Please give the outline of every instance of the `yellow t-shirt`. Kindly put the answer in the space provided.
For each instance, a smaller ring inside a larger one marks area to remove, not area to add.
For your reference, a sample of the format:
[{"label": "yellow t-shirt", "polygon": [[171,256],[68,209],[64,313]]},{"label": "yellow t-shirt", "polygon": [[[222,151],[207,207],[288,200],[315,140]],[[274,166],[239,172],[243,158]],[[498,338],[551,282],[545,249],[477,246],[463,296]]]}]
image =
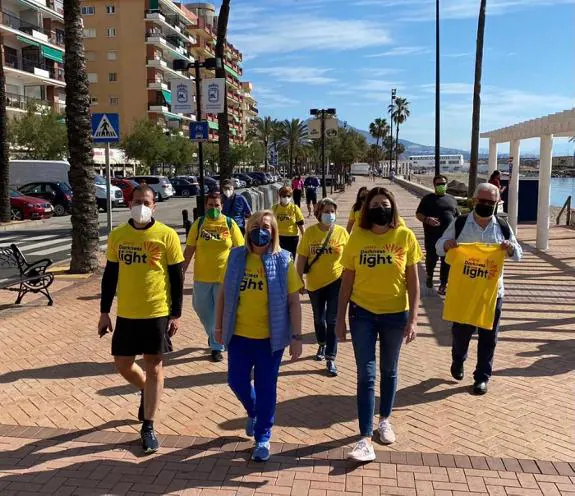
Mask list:
[{"label": "yellow t-shirt", "polygon": [[399,226],[381,235],[374,234],[370,231],[359,228],[353,230],[343,255],[342,262],[345,269],[355,272],[355,278],[351,300],[359,306],[375,314],[382,314],[402,312],[409,308],[406,279],[406,267],[414,265],[422,259],[421,249],[414,234],[409,228]]},{"label": "yellow t-shirt", "polygon": [[[352,230],[360,226],[361,213],[361,209],[357,211],[354,212],[352,208],[348,220],[354,220],[354,224],[353,225]],[[402,226],[406,227],[406,224],[403,218],[400,215],[399,220],[399,225]]]},{"label": "yellow t-shirt", "polygon": [[[260,256],[249,252],[247,257],[244,276],[241,284],[239,301],[237,310],[235,335],[255,339],[269,339],[268,290],[264,266]],[[303,286],[293,263],[290,260],[288,272],[288,295],[298,292]]]},{"label": "yellow t-shirt", "polygon": [[304,217],[300,208],[292,202],[286,206],[282,206],[281,204],[277,204],[272,207],[273,212],[278,222],[279,232],[279,236],[298,236],[298,231],[297,222],[304,222]]},{"label": "yellow t-shirt", "polygon": [[[307,290],[311,291],[315,291],[328,285],[340,278],[343,271],[343,267],[341,261],[343,251],[349,239],[349,235],[343,226],[335,225],[326,250],[317,260],[306,275]],[[310,264],[313,261],[317,253],[321,248],[328,233],[321,230],[318,224],[316,224],[306,230],[299,244],[297,251],[298,255],[305,256]]]},{"label": "yellow t-shirt", "polygon": [[464,243],[446,253],[446,262],[451,265],[443,314],[443,319],[448,321],[471,325],[490,330],[493,326],[498,290],[498,282],[502,272],[505,258],[505,251],[499,245],[475,243],[468,244]]},{"label": "yellow t-shirt", "polygon": [[222,272],[224,270],[231,248],[244,245],[244,239],[240,230],[235,221],[231,220],[231,230],[228,226],[228,222],[224,215],[220,215],[217,219],[213,220],[205,216],[201,228],[201,232],[198,236],[199,222],[199,218],[195,221],[190,230],[187,240],[187,246],[196,247],[194,265],[194,280],[200,282],[212,283],[220,281]]},{"label": "yellow t-shirt", "polygon": [[179,236],[173,229],[155,220],[152,226],[144,230],[140,230],[133,227],[128,223],[119,226],[112,231],[108,240],[107,259],[111,262],[119,263],[119,272],[117,290],[118,307],[117,316],[132,319],[148,319],[169,316],[171,302],[169,277],[167,267],[184,261]]}]

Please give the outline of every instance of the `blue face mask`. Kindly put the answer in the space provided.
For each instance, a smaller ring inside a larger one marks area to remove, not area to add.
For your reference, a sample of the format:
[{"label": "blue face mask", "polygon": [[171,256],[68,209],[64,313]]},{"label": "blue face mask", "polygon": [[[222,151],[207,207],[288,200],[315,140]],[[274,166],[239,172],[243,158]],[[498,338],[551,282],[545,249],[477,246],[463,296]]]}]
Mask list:
[{"label": "blue face mask", "polygon": [[271,233],[266,229],[260,228],[256,228],[251,230],[249,234],[249,238],[252,243],[257,247],[261,247],[265,246],[269,244],[271,240]]},{"label": "blue face mask", "polygon": [[321,222],[326,225],[331,225],[335,223],[336,219],[336,214],[334,213],[323,213],[321,216]]}]

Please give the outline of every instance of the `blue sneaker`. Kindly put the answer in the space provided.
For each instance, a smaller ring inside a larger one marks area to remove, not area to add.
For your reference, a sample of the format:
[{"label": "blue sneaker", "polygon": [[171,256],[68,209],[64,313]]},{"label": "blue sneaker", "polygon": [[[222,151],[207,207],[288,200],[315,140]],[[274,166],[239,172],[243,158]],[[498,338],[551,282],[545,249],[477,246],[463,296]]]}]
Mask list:
[{"label": "blue sneaker", "polygon": [[254,437],[256,419],[248,416],[246,420],[245,428],[245,432],[246,436],[250,437]]},{"label": "blue sneaker", "polygon": [[260,462],[264,462],[270,459],[270,442],[257,442],[251,458],[253,461]]}]

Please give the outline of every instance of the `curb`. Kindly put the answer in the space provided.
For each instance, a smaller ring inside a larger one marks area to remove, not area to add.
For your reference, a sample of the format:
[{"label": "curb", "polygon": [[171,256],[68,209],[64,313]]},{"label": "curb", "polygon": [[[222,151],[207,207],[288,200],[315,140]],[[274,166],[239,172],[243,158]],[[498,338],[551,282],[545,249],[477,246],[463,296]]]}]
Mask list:
[{"label": "curb", "polygon": [[46,219],[42,219],[40,220],[29,220],[15,221],[11,221],[7,223],[0,223],[0,232],[17,230],[20,228],[24,229],[41,225],[46,223]]}]

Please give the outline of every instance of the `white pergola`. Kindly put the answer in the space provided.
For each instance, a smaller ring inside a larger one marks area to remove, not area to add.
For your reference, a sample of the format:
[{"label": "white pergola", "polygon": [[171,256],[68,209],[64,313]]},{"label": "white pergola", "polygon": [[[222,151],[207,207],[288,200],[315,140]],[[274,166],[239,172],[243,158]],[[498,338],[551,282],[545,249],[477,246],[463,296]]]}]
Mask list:
[{"label": "white pergola", "polygon": [[536,248],[540,250],[548,250],[549,226],[549,210],[553,139],[555,137],[568,137],[575,136],[575,106],[574,108],[539,118],[523,122],[507,127],[483,133],[480,137],[489,139],[489,153],[488,170],[490,175],[497,167],[497,148],[499,143],[510,143],[510,156],[512,160],[512,171],[509,183],[508,200],[508,219],[513,231],[517,232],[519,174],[520,154],[520,140],[535,138],[540,138],[540,160]]}]

